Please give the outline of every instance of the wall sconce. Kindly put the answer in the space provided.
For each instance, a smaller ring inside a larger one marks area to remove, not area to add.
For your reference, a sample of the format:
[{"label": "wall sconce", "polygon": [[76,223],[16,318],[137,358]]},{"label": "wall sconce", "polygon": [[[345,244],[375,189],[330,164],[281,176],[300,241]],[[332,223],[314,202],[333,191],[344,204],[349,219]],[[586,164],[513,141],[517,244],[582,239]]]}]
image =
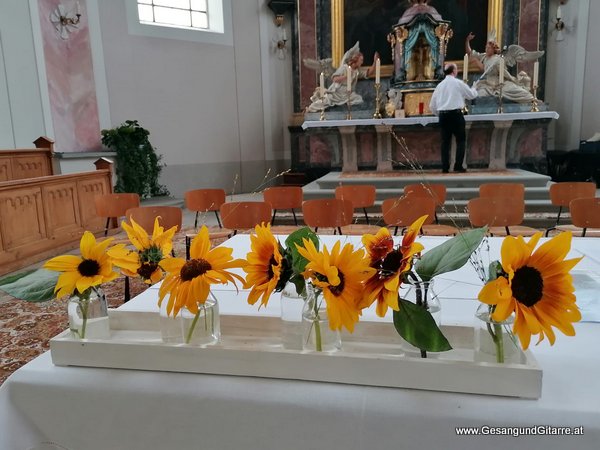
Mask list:
[{"label": "wall sconce", "polygon": [[275,16],[274,22],[277,28],[277,34],[272,40],[274,50],[277,54],[278,59],[285,59],[287,51],[287,34],[283,25],[284,23],[284,16],[286,11],[292,9],[296,6],[295,0],[270,0],[267,5],[273,12]]},{"label": "wall sconce", "polygon": [[563,20],[561,5],[565,4],[567,0],[560,0],[556,13],[556,19],[553,31],[556,31],[555,41],[560,41],[564,40],[563,30],[565,30],[565,24]]},{"label": "wall sconce", "polygon": [[79,0],[78,2],[77,0],[75,14],[71,11],[67,11],[66,7],[62,4],[59,4],[56,8],[50,15],[50,20],[54,25],[61,38],[65,40],[68,39],[69,35],[78,28],[81,16]]}]

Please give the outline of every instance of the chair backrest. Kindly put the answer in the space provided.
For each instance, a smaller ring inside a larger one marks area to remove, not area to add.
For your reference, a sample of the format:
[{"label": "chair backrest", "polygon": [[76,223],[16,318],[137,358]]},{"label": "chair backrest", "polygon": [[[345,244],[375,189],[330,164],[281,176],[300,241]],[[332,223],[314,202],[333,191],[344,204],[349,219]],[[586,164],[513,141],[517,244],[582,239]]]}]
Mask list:
[{"label": "chair backrest", "polygon": [[240,201],[242,202],[227,202],[221,205],[220,211],[222,223],[224,227],[234,230],[251,229],[264,222],[266,224],[271,222],[271,204],[264,202]]},{"label": "chair backrest", "polygon": [[524,184],[520,183],[485,183],[480,185],[479,190],[479,197],[509,197],[518,200],[524,200],[524,195],[525,191]]},{"label": "chair backrest", "polygon": [[382,205],[383,221],[388,226],[403,227],[407,227],[420,217],[424,215],[429,215],[423,224],[429,224],[434,223],[436,202],[430,197],[421,197],[408,195],[400,198],[390,198],[383,201]]},{"label": "chair backrest", "polygon": [[131,218],[138,224],[150,235],[153,231],[155,218],[159,216],[159,224],[164,227],[165,230],[177,225],[177,231],[180,231],[182,226],[182,208],[171,206],[140,206],[142,207],[131,208],[126,211],[126,215],[129,222]]},{"label": "chair backrest", "polygon": [[443,206],[446,200],[446,186],[442,184],[429,184],[418,183],[414,184],[409,184],[404,187],[404,195],[413,195],[419,197],[430,197],[434,199],[436,206],[440,207]]},{"label": "chair backrest", "polygon": [[570,212],[573,225],[583,228],[600,228],[600,198],[579,198],[571,201],[569,205]]},{"label": "chair backrest", "polygon": [[185,205],[188,210],[198,212],[215,211],[219,211],[221,206],[226,200],[226,195],[224,189],[198,189],[185,192]]},{"label": "chair backrest", "polygon": [[302,207],[304,223],[310,227],[317,228],[338,228],[352,224],[354,207],[351,201],[334,198],[329,198],[325,199],[316,199],[304,201]]},{"label": "chair backrest", "polygon": [[95,196],[94,201],[95,201],[96,213],[99,217],[114,218],[125,216],[128,209],[138,207],[140,204],[140,196],[136,193],[112,193],[108,194],[103,194]]},{"label": "chair backrest", "polygon": [[571,201],[578,198],[591,198],[595,197],[596,189],[596,184],[593,182],[559,182],[551,185],[549,189],[550,200],[552,204],[557,206],[568,207]]},{"label": "chair backrest", "polygon": [[503,227],[521,225],[524,215],[524,202],[515,201],[513,197],[480,197],[469,200],[467,207],[469,216],[469,220],[472,226],[479,227],[486,226]]},{"label": "chair backrest", "polygon": [[349,200],[353,203],[353,208],[366,208],[374,205],[376,197],[376,187],[373,185],[341,185],[336,187],[335,192],[335,198],[343,200]]},{"label": "chair backrest", "polygon": [[265,189],[263,193],[264,201],[270,204],[272,209],[280,210],[281,209],[298,209],[302,207],[303,197],[303,191],[301,186],[279,186],[277,187],[272,187]]}]

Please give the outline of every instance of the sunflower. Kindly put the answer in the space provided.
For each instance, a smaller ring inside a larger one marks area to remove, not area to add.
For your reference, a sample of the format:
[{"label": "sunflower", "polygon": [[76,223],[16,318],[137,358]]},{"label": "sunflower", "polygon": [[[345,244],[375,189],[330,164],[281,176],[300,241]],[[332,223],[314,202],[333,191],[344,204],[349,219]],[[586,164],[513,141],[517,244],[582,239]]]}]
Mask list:
[{"label": "sunflower", "polygon": [[97,242],[93,234],[86,230],[83,235],[80,242],[80,248],[81,256],[69,255],[64,255],[53,258],[45,263],[43,267],[53,271],[62,272],[57,281],[54,291],[58,297],[74,294],[81,296],[88,288],[113,280],[119,276],[118,272],[113,271],[113,262],[106,252],[107,248],[113,240],[112,238]]},{"label": "sunflower", "polygon": [[147,284],[153,284],[161,280],[164,274],[159,264],[162,260],[170,254],[172,250],[172,240],[177,229],[175,225],[165,232],[163,227],[159,225],[159,217],[155,218],[152,236],[150,238],[145,230],[131,218],[131,225],[122,221],[122,227],[126,232],[131,243],[135,247],[137,251],[131,251],[126,244],[118,244],[108,250],[108,253],[113,259],[114,264],[122,269],[122,273],[131,277],[135,277],[140,276]]},{"label": "sunflower", "polygon": [[322,252],[318,252],[313,242],[307,239],[303,239],[304,248],[297,245],[299,253],[308,260],[304,276],[312,279],[315,286],[322,290],[326,303],[327,312],[332,330],[340,330],[343,325],[348,331],[353,332],[354,325],[358,320],[360,312],[359,302],[362,297],[363,282],[373,274],[376,270],[369,267],[365,252],[361,249],[354,251],[353,244],[347,244],[340,250],[340,241],[336,242],[330,253],[325,245]]},{"label": "sunflower", "polygon": [[503,241],[501,252],[503,274],[483,287],[478,296],[479,300],[489,305],[495,305],[492,320],[500,322],[506,319],[514,312],[515,316],[513,331],[518,335],[523,349],[527,349],[530,343],[531,335],[539,335],[538,344],[547,336],[552,346],[555,340],[554,327],[570,337],[576,334],[572,324],[582,319],[577,305],[571,276],[569,272],[582,258],[564,260],[571,246],[571,233],[564,232],[558,235],[543,244],[534,252],[542,233],[536,233],[527,244],[521,236],[515,237],[509,236]]},{"label": "sunflower", "polygon": [[266,306],[271,295],[279,283],[282,271],[282,262],[283,258],[281,253],[279,244],[271,232],[269,223],[266,225],[256,225],[255,230],[255,234],[250,235],[251,243],[251,251],[247,255],[247,265],[243,268],[247,274],[244,288],[253,287],[248,297],[248,303],[254,305],[262,294],[261,306]]},{"label": "sunflower", "polygon": [[365,234],[362,239],[370,259],[370,265],[376,270],[374,274],[366,283],[363,298],[360,305],[362,309],[368,307],[377,299],[376,312],[378,316],[384,317],[389,307],[397,311],[399,310],[398,299],[398,292],[403,274],[411,269],[413,257],[424,249],[421,243],[416,243],[415,240],[427,216],[425,215],[416,220],[408,229],[403,237],[402,243],[397,248],[393,248],[393,240],[387,228],[381,228],[376,235]]},{"label": "sunflower", "polygon": [[167,293],[169,293],[169,300],[167,306],[167,313],[176,316],[181,308],[186,308],[193,314],[198,314],[198,305],[204,304],[208,296],[212,284],[226,284],[230,282],[236,283],[236,279],[243,283],[243,278],[227,269],[244,267],[245,261],[240,259],[234,260],[232,256],[232,249],[223,247],[210,248],[209,233],[207,227],[203,226],[198,234],[192,241],[190,252],[191,259],[187,261],[181,258],[165,258],[160,264],[167,274],[159,290],[159,307]]}]

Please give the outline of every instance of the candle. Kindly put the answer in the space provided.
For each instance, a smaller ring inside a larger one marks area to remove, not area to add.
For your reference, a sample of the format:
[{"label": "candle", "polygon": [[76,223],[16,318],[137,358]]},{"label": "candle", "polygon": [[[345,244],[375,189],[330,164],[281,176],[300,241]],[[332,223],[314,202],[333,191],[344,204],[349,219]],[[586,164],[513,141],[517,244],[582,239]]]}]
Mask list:
[{"label": "candle", "polygon": [[381,59],[377,58],[375,64],[375,82],[376,84],[380,84],[380,60]]},{"label": "candle", "polygon": [[322,71],[320,74],[319,82],[319,86],[320,96],[323,97],[324,97],[325,93],[325,87],[324,74]]},{"label": "candle", "polygon": [[535,61],[534,65],[533,74],[533,87],[536,88],[538,87],[539,69],[539,61]]},{"label": "candle", "polygon": [[504,60],[501,56],[500,58],[499,65],[499,83],[502,84],[504,83],[504,71],[505,69]]},{"label": "candle", "polygon": [[287,41],[287,36],[286,29],[282,27],[283,28],[282,31],[282,39],[283,41]]},{"label": "candle", "polygon": [[468,78],[469,68],[468,69],[469,63],[469,55],[466,53],[465,53],[463,61],[463,81],[467,82]]},{"label": "candle", "polygon": [[352,69],[350,65],[349,64],[346,68],[346,75],[347,81],[346,79],[347,84],[346,88],[348,93],[350,93],[352,90]]},{"label": "candle", "polygon": [[79,15],[80,13],[80,4],[78,0],[76,3],[76,14]]},{"label": "candle", "polygon": [[561,20],[562,18],[562,13],[560,4],[557,8],[556,17],[557,20]]}]

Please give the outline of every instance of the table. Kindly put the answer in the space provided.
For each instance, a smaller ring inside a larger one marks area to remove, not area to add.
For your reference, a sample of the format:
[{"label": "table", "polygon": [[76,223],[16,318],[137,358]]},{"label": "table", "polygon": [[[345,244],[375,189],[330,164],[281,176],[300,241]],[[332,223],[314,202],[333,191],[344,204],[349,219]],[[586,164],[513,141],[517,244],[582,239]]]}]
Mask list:
[{"label": "table", "polygon": [[[596,344],[600,338],[600,324],[584,322],[576,324],[577,336],[572,339],[559,334],[553,348],[545,342],[531,349],[544,371],[542,399],[534,400],[273,379],[53,366],[49,352],[40,356],[13,374],[0,389],[0,448],[4,450],[40,448],[42,442],[54,442],[69,450],[96,449],[278,449],[439,449],[534,449],[596,448],[600,433],[600,360],[597,355]],[[443,323],[470,323],[478,303],[467,299],[480,289],[476,283],[467,284],[472,270],[467,266],[438,280],[436,289],[443,298]],[[477,437],[457,436],[455,427],[485,427],[546,425],[570,427],[584,426],[584,436],[497,436]],[[575,238],[570,256],[589,255],[577,266],[576,281],[581,275],[597,281],[600,277],[600,240],[592,238]],[[258,312],[243,301],[243,292],[238,296],[231,286],[223,286],[216,294],[223,312],[240,311],[256,314],[278,314],[278,303],[272,299],[267,308]],[[121,307],[127,310],[156,310],[156,286]],[[248,248],[248,236],[238,235],[223,244],[234,248],[234,256],[243,257]],[[431,248],[445,238],[421,238],[426,248]],[[592,305],[588,304],[583,317],[598,321]],[[490,239],[491,254],[496,256],[501,239]],[[329,246],[337,237],[323,235],[322,240]],[[372,312],[366,311],[365,318],[371,317]]]}]

